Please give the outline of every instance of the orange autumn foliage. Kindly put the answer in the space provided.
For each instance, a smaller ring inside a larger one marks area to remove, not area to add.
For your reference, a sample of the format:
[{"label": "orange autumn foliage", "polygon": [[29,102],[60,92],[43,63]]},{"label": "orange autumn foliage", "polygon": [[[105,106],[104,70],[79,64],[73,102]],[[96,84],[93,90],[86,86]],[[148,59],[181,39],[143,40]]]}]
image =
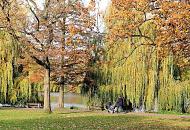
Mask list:
[{"label": "orange autumn foliage", "polygon": [[[186,58],[190,55],[188,54],[189,50],[190,34],[190,4],[188,0],[181,2],[178,1],[158,0],[151,1],[147,0],[113,0],[108,10],[107,14],[105,18],[107,30],[106,40],[110,42],[109,47],[112,48],[114,47],[114,43],[119,40],[136,39],[134,38],[144,39],[147,41],[146,45],[155,46],[159,52],[159,56],[162,57],[167,55],[168,53],[173,52],[173,54],[177,56],[179,53],[183,53],[184,57]],[[148,35],[150,34],[142,33],[142,27],[146,24],[150,24],[150,28],[154,28],[154,34]],[[135,43],[131,40],[132,44],[136,47],[144,45],[144,44]]]}]

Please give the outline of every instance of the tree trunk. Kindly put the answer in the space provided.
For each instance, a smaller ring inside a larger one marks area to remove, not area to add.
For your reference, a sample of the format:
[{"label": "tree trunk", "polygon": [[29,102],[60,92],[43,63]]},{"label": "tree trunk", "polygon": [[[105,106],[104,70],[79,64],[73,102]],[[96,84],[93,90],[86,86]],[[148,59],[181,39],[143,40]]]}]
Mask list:
[{"label": "tree trunk", "polygon": [[142,110],[147,111],[147,107],[146,104],[147,106],[147,101],[148,89],[150,82],[150,74],[149,76],[150,72],[151,59],[153,51],[152,48],[148,48],[148,52],[146,56],[145,63],[145,74],[146,74],[145,78],[145,82],[143,92],[143,99]]},{"label": "tree trunk", "polygon": [[[59,77],[61,78],[61,83],[59,87],[59,96],[58,107],[60,108],[64,108],[64,76]],[[66,31],[66,19],[67,15],[65,12],[64,17],[62,23],[62,40],[61,38],[62,45],[61,43],[62,52],[66,51],[65,50],[65,45],[66,41],[65,43]],[[65,58],[63,53],[61,59],[61,69],[64,69],[64,64],[65,60],[64,62]],[[65,11],[66,8],[66,4],[65,0],[60,1],[62,2],[64,6],[63,7]],[[69,0],[68,3],[70,3]]]},{"label": "tree trunk", "polygon": [[154,106],[153,110],[154,112],[158,112],[158,103],[159,97],[160,83],[160,78],[161,64],[161,59],[158,59],[158,61],[156,73],[156,79],[157,77],[156,81],[154,93]]},{"label": "tree trunk", "polygon": [[59,91],[59,98],[58,107],[60,108],[64,108],[64,85],[62,83],[59,88],[60,88]]},{"label": "tree trunk", "polygon": [[44,108],[45,112],[50,113],[51,113],[50,97],[50,69],[46,69],[44,81]]},{"label": "tree trunk", "polygon": [[[7,74],[7,76],[6,76],[6,96],[5,96],[5,103],[8,103],[9,104],[10,102],[9,102],[9,88],[10,86],[9,86],[9,79],[8,79],[8,74]],[[7,68],[7,65],[8,63],[6,63],[6,68]],[[7,72],[8,73],[8,72]]]}]

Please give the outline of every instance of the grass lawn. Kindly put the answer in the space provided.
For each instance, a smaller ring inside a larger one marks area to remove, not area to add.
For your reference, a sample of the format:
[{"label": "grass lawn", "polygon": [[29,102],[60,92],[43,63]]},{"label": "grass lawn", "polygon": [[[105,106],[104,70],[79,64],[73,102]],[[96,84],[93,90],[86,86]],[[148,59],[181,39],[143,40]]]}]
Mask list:
[{"label": "grass lawn", "polygon": [[172,129],[170,130],[190,129],[190,116],[184,115],[172,115],[152,114],[135,113],[119,114],[109,114],[105,112],[87,112],[89,111],[84,112],[75,110],[76,111],[64,110],[60,111],[56,111],[51,114],[46,114],[41,110],[27,109],[0,109],[0,130],[63,130],[61,129],[70,130],[119,130],[142,129],[146,130],[150,129],[151,130],[156,129],[154,130]]}]

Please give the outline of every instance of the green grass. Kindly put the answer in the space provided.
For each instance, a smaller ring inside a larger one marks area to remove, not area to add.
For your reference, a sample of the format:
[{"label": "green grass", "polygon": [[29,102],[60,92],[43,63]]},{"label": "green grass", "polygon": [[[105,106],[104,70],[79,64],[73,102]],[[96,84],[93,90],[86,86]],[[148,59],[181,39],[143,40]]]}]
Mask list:
[{"label": "green grass", "polygon": [[0,109],[0,130],[63,130],[61,129],[70,130],[121,130],[138,129],[151,130],[156,129],[154,130],[172,129],[170,130],[190,129],[190,117],[182,117],[167,115],[166,116],[154,115],[147,116],[146,114],[142,115],[134,114],[108,114],[104,112],[84,112],[77,110],[68,110],[56,111],[51,114],[47,114],[40,110],[17,109],[4,110]]},{"label": "green grass", "polygon": [[183,113],[175,111],[161,111],[157,113],[160,114],[166,114],[179,115],[189,115],[190,117],[190,114],[188,113]]}]

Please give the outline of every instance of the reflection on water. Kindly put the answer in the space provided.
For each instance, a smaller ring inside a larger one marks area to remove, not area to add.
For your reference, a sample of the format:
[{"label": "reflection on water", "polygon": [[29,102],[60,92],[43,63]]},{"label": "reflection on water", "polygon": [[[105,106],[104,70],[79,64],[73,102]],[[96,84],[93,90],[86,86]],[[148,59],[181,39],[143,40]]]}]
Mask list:
[{"label": "reflection on water", "polygon": [[[71,106],[75,107],[82,108],[87,108],[86,104],[88,100],[88,98],[80,95],[81,94],[71,93],[65,93],[64,98],[64,106],[67,107],[73,107]],[[58,107],[58,99],[59,93],[51,93],[51,105],[52,109],[54,109]]]}]

